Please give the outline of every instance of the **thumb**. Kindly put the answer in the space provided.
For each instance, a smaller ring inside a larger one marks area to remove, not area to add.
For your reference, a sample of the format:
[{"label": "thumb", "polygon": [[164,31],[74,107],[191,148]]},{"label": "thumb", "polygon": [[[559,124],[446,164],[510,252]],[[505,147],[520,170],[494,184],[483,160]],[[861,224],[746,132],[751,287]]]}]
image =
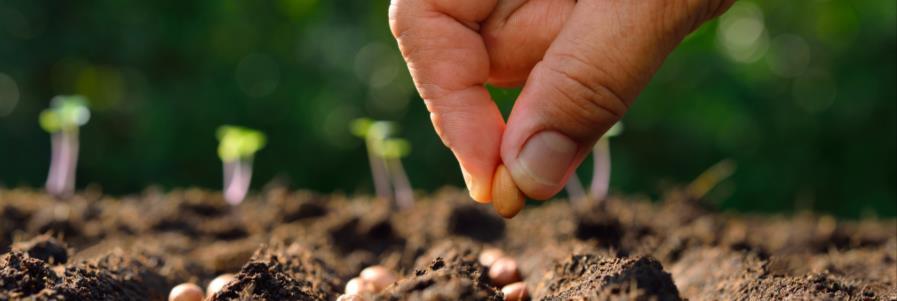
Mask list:
[{"label": "thumb", "polygon": [[548,199],[561,190],[571,174],[582,161],[600,136],[623,116],[632,102],[676,44],[704,18],[697,13],[710,8],[692,8],[686,5],[670,5],[681,1],[578,1],[571,16],[540,62],[533,68],[509,118],[501,146],[501,157],[519,188],[532,199]]}]

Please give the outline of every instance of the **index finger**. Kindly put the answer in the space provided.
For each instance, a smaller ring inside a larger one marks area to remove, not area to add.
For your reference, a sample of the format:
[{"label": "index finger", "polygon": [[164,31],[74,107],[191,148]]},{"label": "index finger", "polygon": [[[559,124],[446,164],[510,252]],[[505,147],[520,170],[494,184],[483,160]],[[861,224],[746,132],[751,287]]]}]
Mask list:
[{"label": "index finger", "polygon": [[390,6],[390,27],[404,57],[417,89],[424,101],[430,114],[433,125],[445,145],[450,148],[459,162],[472,198],[480,202],[488,202],[491,198],[492,175],[500,160],[499,150],[505,121],[484,86],[489,74],[489,58],[483,41],[478,31],[480,22],[487,18],[496,5],[497,0],[393,0]]}]

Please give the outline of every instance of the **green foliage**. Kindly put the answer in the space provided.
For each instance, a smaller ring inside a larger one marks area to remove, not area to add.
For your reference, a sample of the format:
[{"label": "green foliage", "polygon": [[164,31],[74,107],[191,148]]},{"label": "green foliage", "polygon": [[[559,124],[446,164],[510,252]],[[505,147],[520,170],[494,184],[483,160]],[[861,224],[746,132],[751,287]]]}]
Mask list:
[{"label": "green foliage", "polygon": [[[396,121],[414,151],[402,159],[415,188],[431,191],[445,185],[464,185],[456,160],[434,132],[426,108],[418,96],[387,24],[388,1],[345,0],[209,1],[102,1],[0,0],[0,78],[6,78],[0,86],[0,159],[0,186],[43,185],[50,142],[35,121],[54,95],[78,94],[90,98],[91,124],[82,128],[78,175],[83,185],[99,184],[105,192],[117,194],[140,192],[148,185],[219,187],[221,160],[209,155],[219,144],[211,134],[221,124],[251,124],[277,143],[266,145],[265,155],[254,159],[254,185],[260,186],[274,178],[287,179],[292,186],[322,191],[372,192],[363,139],[355,139],[347,126],[357,117]],[[725,210],[780,212],[809,209],[856,217],[866,213],[897,216],[897,120],[897,55],[897,1],[796,0],[792,1],[739,0],[735,11],[722,20],[710,22],[682,41],[625,115],[626,134],[613,138],[611,193],[636,194],[659,199],[666,188],[688,184],[709,167],[728,157],[739,166],[738,170],[706,196]],[[490,89],[506,117],[520,89]],[[591,179],[591,161],[586,160],[579,176],[585,183]]]},{"label": "green foliage", "polygon": [[232,125],[225,125],[219,127],[217,131],[217,136],[219,140],[218,155],[222,161],[229,162],[243,158],[250,158],[259,150],[265,146],[266,138],[264,134],[256,130]]},{"label": "green foliage", "polygon": [[87,101],[85,97],[78,95],[63,95],[54,97],[51,103],[51,107],[41,112],[39,118],[39,124],[46,132],[51,133],[62,131],[74,131],[89,121],[90,117],[90,112],[87,106]]}]

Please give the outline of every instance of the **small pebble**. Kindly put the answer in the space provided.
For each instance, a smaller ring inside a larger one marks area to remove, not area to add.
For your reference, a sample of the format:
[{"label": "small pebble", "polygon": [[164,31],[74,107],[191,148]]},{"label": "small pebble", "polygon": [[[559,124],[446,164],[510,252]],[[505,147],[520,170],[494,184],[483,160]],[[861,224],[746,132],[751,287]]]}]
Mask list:
[{"label": "small pebble", "polygon": [[357,277],[350,280],[346,283],[344,294],[349,295],[359,295],[365,293],[371,293],[376,291],[372,283],[367,282],[360,278]]},{"label": "small pebble", "polygon": [[528,293],[525,282],[516,282],[504,286],[501,290],[504,296],[504,301],[520,301],[524,300],[528,297]]},{"label": "small pebble", "polygon": [[493,285],[500,287],[515,282],[520,281],[520,277],[517,269],[517,265],[514,259],[507,257],[502,257],[495,261],[489,268],[488,274]]},{"label": "small pebble", "polygon": [[374,292],[379,292],[381,291],[396,281],[397,279],[396,275],[389,269],[382,266],[376,265],[368,267],[361,271],[359,277],[364,281],[373,285]]},{"label": "small pebble", "polygon": [[485,248],[480,254],[478,258],[479,263],[484,266],[487,267],[491,266],[494,262],[500,258],[506,256],[502,250],[495,248]]},{"label": "small pebble", "polygon": [[229,273],[219,275],[219,276],[215,278],[208,284],[207,288],[207,292],[210,297],[219,291],[227,284],[233,280],[236,279],[234,275]]},{"label": "small pebble", "polygon": [[185,283],[175,286],[170,292],[168,300],[171,301],[202,301],[205,297],[203,292],[201,288],[197,285],[192,283]]}]

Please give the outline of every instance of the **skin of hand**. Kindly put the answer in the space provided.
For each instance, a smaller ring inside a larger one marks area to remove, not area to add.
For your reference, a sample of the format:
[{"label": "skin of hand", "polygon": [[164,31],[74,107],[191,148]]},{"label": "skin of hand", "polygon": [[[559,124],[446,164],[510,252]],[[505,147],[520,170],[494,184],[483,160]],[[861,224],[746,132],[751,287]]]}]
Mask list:
[{"label": "skin of hand", "polygon": [[[472,198],[479,202],[490,202],[493,174],[498,164],[505,163],[519,189],[532,199],[545,200],[560,191],[575,168],[582,162],[601,135],[620,119],[668,55],[684,37],[706,21],[719,15],[731,6],[733,0],[393,0],[389,9],[390,27],[408,66],[416,87],[426,105],[437,133],[458,160]],[[503,87],[524,86],[506,123],[485,87],[486,83]]]}]

